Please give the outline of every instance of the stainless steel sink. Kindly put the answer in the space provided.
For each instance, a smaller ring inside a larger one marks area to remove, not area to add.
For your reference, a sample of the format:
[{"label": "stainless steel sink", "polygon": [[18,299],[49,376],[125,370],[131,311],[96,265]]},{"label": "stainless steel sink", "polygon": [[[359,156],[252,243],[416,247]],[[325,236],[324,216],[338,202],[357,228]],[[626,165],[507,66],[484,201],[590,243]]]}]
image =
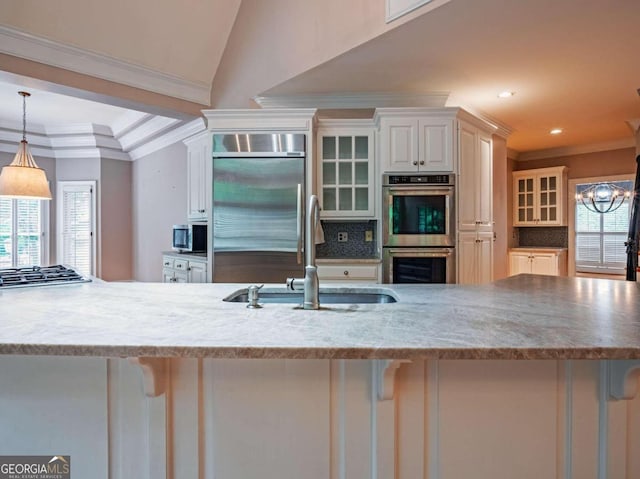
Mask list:
[{"label": "stainless steel sink", "polygon": [[[393,291],[385,288],[350,288],[346,289],[336,288],[320,288],[319,297],[320,304],[370,304],[393,303],[398,301]],[[289,291],[277,288],[264,288],[259,291],[259,298],[258,302],[262,304],[276,303],[291,304],[302,304],[303,300],[303,293],[296,291]],[[236,291],[222,300],[222,301],[248,303],[248,292],[247,287]]]}]

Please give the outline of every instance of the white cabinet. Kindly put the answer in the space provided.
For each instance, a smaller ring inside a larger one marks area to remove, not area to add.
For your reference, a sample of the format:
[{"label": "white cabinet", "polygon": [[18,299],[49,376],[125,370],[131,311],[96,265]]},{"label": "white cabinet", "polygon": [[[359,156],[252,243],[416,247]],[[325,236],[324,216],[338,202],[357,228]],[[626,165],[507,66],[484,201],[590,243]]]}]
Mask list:
[{"label": "white cabinet", "polygon": [[513,209],[514,215],[513,222],[514,226],[567,226],[567,202],[566,197],[567,167],[554,167],[513,172]]},{"label": "white cabinet", "polygon": [[485,231],[493,231],[493,179],[492,156],[492,142],[490,134],[464,121],[459,121],[459,169],[457,193],[458,226],[460,230]]},{"label": "white cabinet", "polygon": [[567,276],[567,250],[562,248],[549,248],[527,249],[519,248],[513,249],[509,252],[509,261],[510,275],[515,275],[523,273],[534,274],[558,276]]},{"label": "white cabinet", "polygon": [[455,167],[454,156],[454,135],[455,109],[389,108],[376,109],[375,120],[380,132],[380,161],[382,172],[453,172]]},{"label": "white cabinet", "polygon": [[203,283],[207,282],[207,261],[205,258],[183,257],[177,257],[166,253],[163,257],[163,282],[168,283]]},{"label": "white cabinet", "polygon": [[461,284],[482,284],[493,281],[493,246],[494,242],[493,199],[493,162],[491,134],[468,121],[458,120],[458,159],[459,171],[456,191],[457,219],[458,231],[457,282]]},{"label": "white cabinet", "polygon": [[321,203],[321,217],[326,218],[371,218],[375,216],[375,167],[374,126],[372,120],[327,120],[319,122],[317,137],[318,153],[317,188]]},{"label": "white cabinet", "polygon": [[467,232],[459,232],[458,239],[457,256],[458,274],[457,283],[462,284],[484,284],[492,281],[493,277],[493,242],[494,240],[492,232],[478,232],[471,231]]},{"label": "white cabinet", "polygon": [[331,282],[355,282],[380,283],[380,264],[349,263],[347,259],[344,263],[318,264],[318,275],[319,279],[322,283]]},{"label": "white cabinet", "polygon": [[212,189],[211,167],[212,157],[212,137],[211,133],[206,131],[184,141],[187,147],[187,153],[188,157],[187,161],[188,197],[188,208],[187,215],[189,221],[207,221],[210,209]]}]

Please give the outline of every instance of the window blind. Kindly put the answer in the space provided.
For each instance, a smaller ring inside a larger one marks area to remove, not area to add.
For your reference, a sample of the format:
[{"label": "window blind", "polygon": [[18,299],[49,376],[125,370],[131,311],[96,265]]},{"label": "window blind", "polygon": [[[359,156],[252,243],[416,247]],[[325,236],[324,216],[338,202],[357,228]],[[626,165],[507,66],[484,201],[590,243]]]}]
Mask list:
[{"label": "window blind", "polygon": [[43,247],[43,234],[44,224],[41,200],[0,198],[0,267],[17,267],[42,265]]}]

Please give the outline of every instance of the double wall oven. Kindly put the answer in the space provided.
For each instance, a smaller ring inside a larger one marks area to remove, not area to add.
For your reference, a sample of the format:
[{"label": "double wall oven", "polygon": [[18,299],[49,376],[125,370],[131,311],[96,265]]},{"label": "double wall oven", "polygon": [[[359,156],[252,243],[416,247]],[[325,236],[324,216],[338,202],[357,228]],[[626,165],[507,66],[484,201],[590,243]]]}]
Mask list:
[{"label": "double wall oven", "polygon": [[455,283],[455,278],[455,174],[384,174],[383,179],[383,278],[385,283]]}]

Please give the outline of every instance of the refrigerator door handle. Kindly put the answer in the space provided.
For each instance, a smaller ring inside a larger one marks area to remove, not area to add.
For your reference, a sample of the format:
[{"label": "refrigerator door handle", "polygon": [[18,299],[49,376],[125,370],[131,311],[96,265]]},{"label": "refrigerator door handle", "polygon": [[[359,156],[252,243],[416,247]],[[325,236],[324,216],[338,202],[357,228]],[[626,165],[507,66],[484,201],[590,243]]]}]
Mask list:
[{"label": "refrigerator door handle", "polygon": [[302,203],[303,199],[302,194],[302,185],[298,183],[297,188],[297,265],[302,263],[302,227],[303,222],[302,220],[303,208]]}]

